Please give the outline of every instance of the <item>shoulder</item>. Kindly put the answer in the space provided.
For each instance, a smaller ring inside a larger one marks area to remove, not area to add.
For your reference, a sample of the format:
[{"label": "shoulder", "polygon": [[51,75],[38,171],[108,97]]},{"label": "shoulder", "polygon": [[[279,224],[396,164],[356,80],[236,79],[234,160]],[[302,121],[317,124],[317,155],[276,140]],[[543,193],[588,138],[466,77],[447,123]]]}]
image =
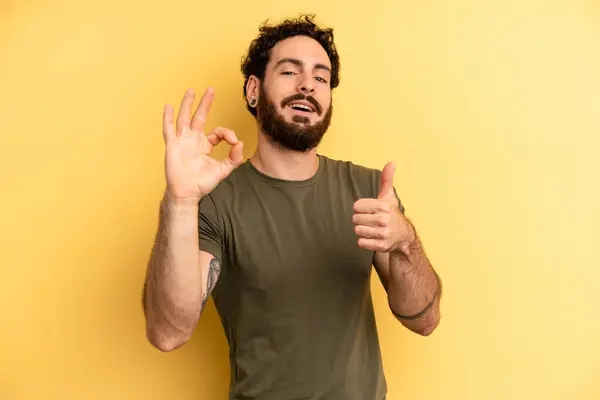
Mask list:
[{"label": "shoulder", "polygon": [[354,161],[348,160],[336,159],[331,157],[320,155],[331,167],[347,171],[352,174],[363,177],[371,177],[376,176],[381,174],[380,170],[357,163]]},{"label": "shoulder", "polygon": [[381,170],[360,164],[354,161],[337,159],[325,156],[320,156],[323,157],[328,165],[330,170],[341,175],[348,178],[355,183],[376,193],[381,179]]},{"label": "shoulder", "polygon": [[231,172],[229,175],[219,182],[215,188],[201,200],[200,207],[200,214],[210,214],[215,217],[222,218],[226,215],[228,210],[236,200],[243,185],[243,181],[246,180],[243,169],[246,165],[242,164]]},{"label": "shoulder", "polygon": [[[349,160],[338,160],[323,156],[330,167],[330,171],[335,175],[337,170],[337,175],[345,180],[352,186],[357,187],[360,197],[368,197],[373,198],[377,197],[381,183],[382,170],[376,168],[365,166]],[[394,192],[398,201],[401,212],[405,212],[404,206],[394,186]]]}]

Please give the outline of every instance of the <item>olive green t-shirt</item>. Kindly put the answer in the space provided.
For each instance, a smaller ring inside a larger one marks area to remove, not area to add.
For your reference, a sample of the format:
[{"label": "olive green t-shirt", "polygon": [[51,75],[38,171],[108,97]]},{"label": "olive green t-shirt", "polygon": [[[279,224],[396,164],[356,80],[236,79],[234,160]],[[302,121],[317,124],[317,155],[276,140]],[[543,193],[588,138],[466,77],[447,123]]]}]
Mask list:
[{"label": "olive green t-shirt", "polygon": [[381,171],[319,155],[319,167],[315,175],[305,181],[286,181],[268,176],[258,171],[248,159],[201,201],[199,218],[200,248],[214,255],[221,262],[221,272],[212,295],[229,344],[231,372],[230,399],[287,400],[383,400],[386,395],[386,386],[370,289],[370,281],[374,253],[358,247],[352,219],[354,202],[361,198],[374,198],[378,193]]}]

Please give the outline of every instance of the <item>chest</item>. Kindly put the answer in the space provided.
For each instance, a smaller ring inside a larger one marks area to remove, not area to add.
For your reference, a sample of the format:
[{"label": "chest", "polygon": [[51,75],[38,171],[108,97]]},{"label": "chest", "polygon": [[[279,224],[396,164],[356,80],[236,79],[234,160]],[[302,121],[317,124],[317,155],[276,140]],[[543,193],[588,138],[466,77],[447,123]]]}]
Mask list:
[{"label": "chest", "polygon": [[333,193],[313,188],[312,190],[298,191],[275,190],[264,196],[259,195],[249,196],[233,203],[228,220],[230,234],[226,239],[229,272],[245,287],[279,291],[284,290],[314,289],[328,282],[363,282],[368,280],[372,264],[373,252],[359,248],[352,220],[354,203],[359,197],[350,191],[343,193]]}]

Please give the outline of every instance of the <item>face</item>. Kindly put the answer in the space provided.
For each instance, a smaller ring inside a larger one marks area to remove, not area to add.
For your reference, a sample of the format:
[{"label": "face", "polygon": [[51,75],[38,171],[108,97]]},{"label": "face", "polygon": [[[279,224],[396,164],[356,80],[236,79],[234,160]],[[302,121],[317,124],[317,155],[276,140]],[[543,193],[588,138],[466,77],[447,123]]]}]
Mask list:
[{"label": "face", "polygon": [[331,67],[327,54],[321,45],[313,39],[301,35],[280,42],[272,49],[264,80],[258,87],[258,100],[257,117],[263,131],[272,142],[281,148],[304,152],[312,149],[318,145],[329,126],[332,114],[330,79]]}]

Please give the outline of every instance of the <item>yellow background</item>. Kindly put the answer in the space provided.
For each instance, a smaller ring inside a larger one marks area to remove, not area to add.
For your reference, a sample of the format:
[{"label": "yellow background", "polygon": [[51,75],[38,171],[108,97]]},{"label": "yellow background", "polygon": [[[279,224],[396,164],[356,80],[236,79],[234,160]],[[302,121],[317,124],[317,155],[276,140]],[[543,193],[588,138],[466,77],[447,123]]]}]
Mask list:
[{"label": "yellow background", "polygon": [[2,214],[0,297],[0,399],[35,399],[226,399],[229,374],[226,342],[211,302],[191,342],[179,351],[164,354],[150,347],[145,337],[140,295],[147,259],[155,231],[158,203],[164,186],[161,114],[165,101],[177,106],[187,86],[200,91],[213,84],[218,94],[208,123],[233,128],[245,142],[245,156],[249,158],[256,144],[253,120],[243,107],[240,61],[261,21],[315,11],[318,21],[334,27],[342,62],[341,86],[334,92],[334,122],[319,152],[381,169],[389,159],[398,163],[394,182],[445,284],[442,324],[432,336],[425,338],[409,333],[389,314],[381,286],[373,281],[390,400],[504,400],[508,399],[581,400],[600,399],[599,237],[600,169],[600,4],[594,0],[394,1],[215,2],[201,1],[1,1],[0,6],[0,127]]}]

